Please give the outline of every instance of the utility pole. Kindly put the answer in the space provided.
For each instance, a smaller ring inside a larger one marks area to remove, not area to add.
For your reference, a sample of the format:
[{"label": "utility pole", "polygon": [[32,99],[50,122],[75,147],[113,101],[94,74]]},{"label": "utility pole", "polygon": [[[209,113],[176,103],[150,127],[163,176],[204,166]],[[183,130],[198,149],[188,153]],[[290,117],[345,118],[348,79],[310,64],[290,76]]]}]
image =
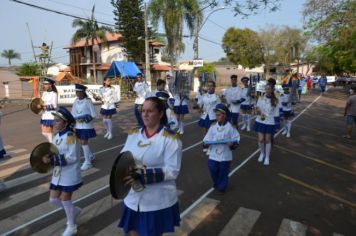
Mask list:
[{"label": "utility pole", "polygon": [[145,31],[145,75],[146,81],[147,81],[151,82],[150,65],[150,58],[149,47],[148,30],[148,18],[147,7],[145,3],[144,17]]}]

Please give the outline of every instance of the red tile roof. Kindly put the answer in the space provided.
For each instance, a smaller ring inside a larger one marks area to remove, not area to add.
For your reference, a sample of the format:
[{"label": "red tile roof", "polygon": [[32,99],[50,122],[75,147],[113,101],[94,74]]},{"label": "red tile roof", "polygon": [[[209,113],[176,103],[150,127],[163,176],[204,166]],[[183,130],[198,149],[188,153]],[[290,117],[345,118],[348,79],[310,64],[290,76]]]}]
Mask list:
[{"label": "red tile roof", "polygon": [[[122,39],[122,35],[119,33],[113,33],[107,32],[106,35],[107,41],[109,42],[120,41],[118,40]],[[73,44],[63,47],[65,48],[63,49],[67,49],[81,47],[85,47],[86,45],[86,41],[87,40],[83,39]],[[94,44],[100,44],[102,43],[100,39],[96,39],[94,42]],[[92,46],[91,41],[89,41],[88,44],[88,46]]]},{"label": "red tile roof", "polygon": [[151,66],[152,70],[159,71],[170,71],[170,66],[162,64],[155,64]]}]

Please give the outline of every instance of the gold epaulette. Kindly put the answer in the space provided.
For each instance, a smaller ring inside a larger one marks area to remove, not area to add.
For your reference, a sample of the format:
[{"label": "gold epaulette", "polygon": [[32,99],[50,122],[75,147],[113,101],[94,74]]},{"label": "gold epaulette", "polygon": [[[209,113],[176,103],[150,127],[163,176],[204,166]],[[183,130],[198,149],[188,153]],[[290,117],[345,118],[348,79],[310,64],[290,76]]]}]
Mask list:
[{"label": "gold epaulette", "polygon": [[163,134],[163,136],[172,138],[176,139],[180,139],[180,135],[177,133],[171,130],[169,130],[165,128]]},{"label": "gold epaulette", "polygon": [[69,132],[67,133],[66,144],[72,144],[76,143],[76,140],[77,138],[75,134],[71,132]]},{"label": "gold epaulette", "polygon": [[128,131],[128,135],[131,135],[135,133],[138,133],[140,128],[138,127],[136,127]]}]

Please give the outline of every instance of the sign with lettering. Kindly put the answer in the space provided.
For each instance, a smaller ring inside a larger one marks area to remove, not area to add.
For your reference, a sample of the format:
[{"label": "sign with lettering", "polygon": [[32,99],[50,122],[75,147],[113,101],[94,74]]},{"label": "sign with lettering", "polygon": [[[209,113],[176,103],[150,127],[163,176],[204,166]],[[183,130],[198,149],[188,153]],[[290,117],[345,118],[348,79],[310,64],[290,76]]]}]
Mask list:
[{"label": "sign with lettering", "polygon": [[191,60],[193,61],[189,61],[189,65],[193,65],[193,67],[203,67],[203,60]]},{"label": "sign with lettering", "polygon": [[[73,104],[74,100],[76,99],[75,86],[73,85],[66,85],[64,86],[56,86],[58,93],[58,104]],[[88,87],[87,92],[88,97],[90,97],[94,104],[95,103],[101,103],[99,102],[94,100],[92,94],[92,93],[99,94],[99,90],[102,85],[84,85]],[[118,85],[113,85],[111,86],[115,88],[119,100],[119,102],[121,98],[120,95],[120,86]]]}]

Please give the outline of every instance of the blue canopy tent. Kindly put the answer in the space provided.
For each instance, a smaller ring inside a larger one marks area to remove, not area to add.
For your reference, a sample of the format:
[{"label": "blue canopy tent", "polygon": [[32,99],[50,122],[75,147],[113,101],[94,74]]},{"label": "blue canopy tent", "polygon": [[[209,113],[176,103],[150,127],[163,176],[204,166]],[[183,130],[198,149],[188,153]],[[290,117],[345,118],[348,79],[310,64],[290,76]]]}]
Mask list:
[{"label": "blue canopy tent", "polygon": [[134,62],[124,61],[113,61],[108,71],[107,72],[106,77],[112,77],[131,78],[135,78],[138,73],[142,73],[135,63]]}]

